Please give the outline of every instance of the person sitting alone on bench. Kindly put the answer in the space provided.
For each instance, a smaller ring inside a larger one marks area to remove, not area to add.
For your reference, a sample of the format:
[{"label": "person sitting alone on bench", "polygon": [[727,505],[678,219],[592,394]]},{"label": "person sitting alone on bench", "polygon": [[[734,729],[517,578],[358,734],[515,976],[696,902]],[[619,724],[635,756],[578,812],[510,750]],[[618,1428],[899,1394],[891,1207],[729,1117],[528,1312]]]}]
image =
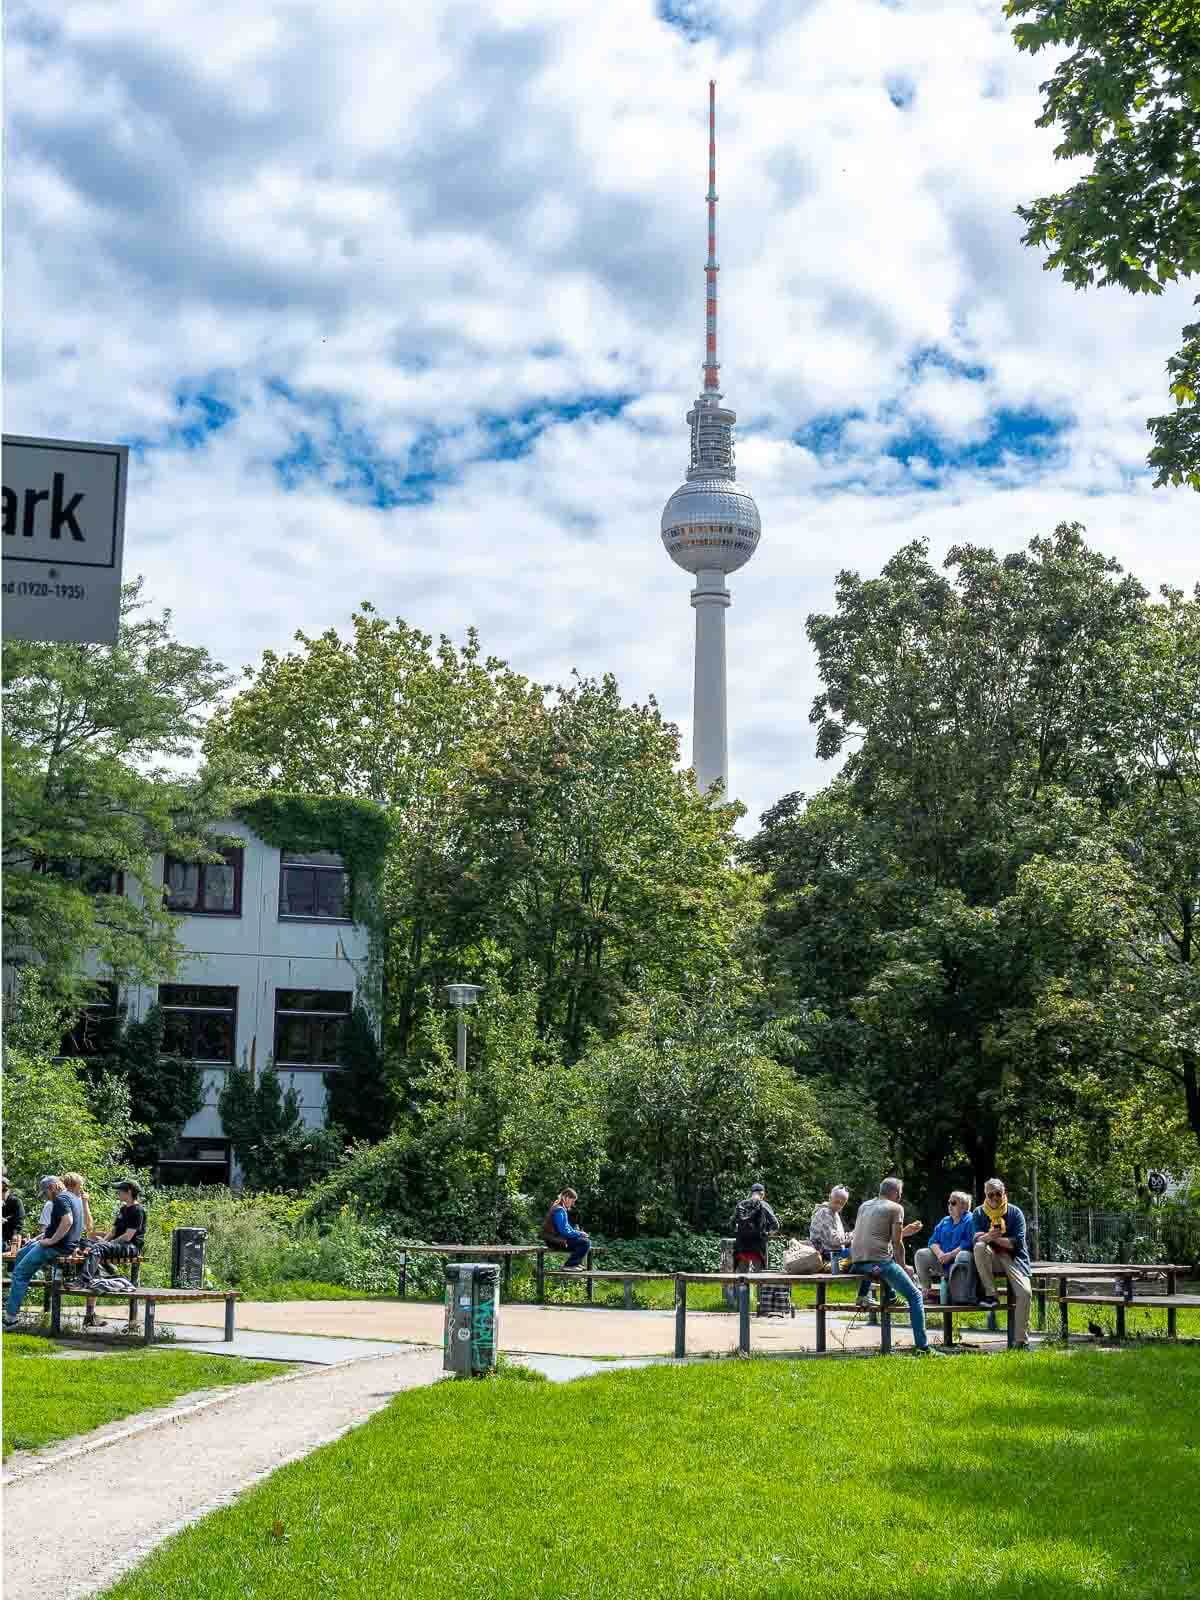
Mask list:
[{"label": "person sitting alone on bench", "polygon": [[548,1249],[568,1253],[563,1270],[578,1270],[584,1261],[591,1247],[590,1236],[571,1223],[568,1213],[577,1200],[576,1190],[566,1188],[560,1192],[555,1202],[548,1211],[543,1222],[543,1239]]},{"label": "person sitting alone on bench", "polygon": [[780,1230],[779,1220],[766,1200],[765,1185],[756,1182],[751,1188],[748,1198],[738,1202],[731,1221],[734,1238],[733,1272],[758,1272],[767,1270],[769,1237]]},{"label": "person sitting alone on bench", "polygon": [[[146,1225],[146,1211],[140,1203],[140,1187],[135,1180],[122,1180],[116,1187],[119,1206],[111,1231],[105,1236],[102,1254],[105,1259],[128,1257],[140,1252],[144,1244]],[[88,1328],[105,1326],[95,1315],[95,1297],[88,1297],[83,1326]],[[130,1316],[131,1326],[136,1318]]]},{"label": "person sitting alone on bench", "polygon": [[971,1263],[976,1224],[971,1211],[972,1197],[963,1191],[953,1191],[948,1198],[948,1215],[939,1221],[931,1234],[929,1246],[915,1251],[914,1264],[920,1286],[927,1295],[935,1294],[932,1283],[932,1275],[936,1266],[949,1293],[950,1276],[956,1262]]},{"label": "person sitting alone on bench", "polygon": [[50,1175],[42,1179],[41,1186],[50,1203],[50,1216],[41,1237],[24,1246],[14,1261],[10,1291],[3,1315],[3,1327],[10,1331],[18,1327],[18,1316],[33,1277],[39,1270],[57,1263],[78,1243],[79,1233],[76,1229],[76,1210],[69,1204],[64,1184],[58,1176]]}]

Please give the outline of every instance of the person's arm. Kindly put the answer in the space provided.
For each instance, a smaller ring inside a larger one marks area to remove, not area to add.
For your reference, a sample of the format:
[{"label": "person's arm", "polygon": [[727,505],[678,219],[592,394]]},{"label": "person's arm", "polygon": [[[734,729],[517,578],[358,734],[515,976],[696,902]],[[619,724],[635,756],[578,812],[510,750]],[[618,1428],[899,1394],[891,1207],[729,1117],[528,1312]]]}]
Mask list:
[{"label": "person's arm", "polygon": [[780,1224],[778,1219],[772,1208],[764,1201],[763,1205],[764,1219],[768,1233],[775,1233],[780,1231]]},{"label": "person's arm", "polygon": [[73,1223],[73,1218],[70,1208],[67,1208],[65,1214],[60,1220],[58,1225],[53,1234],[45,1236],[41,1242],[48,1247],[56,1245],[69,1233]]},{"label": "person's arm", "polygon": [[129,1228],[119,1234],[111,1233],[107,1236],[108,1242],[117,1243],[126,1243],[130,1242],[134,1239],[136,1231],[134,1228]]},{"label": "person's arm", "polygon": [[898,1206],[893,1221],[892,1238],[893,1258],[899,1266],[905,1269],[907,1265],[904,1242],[903,1213]]},{"label": "person's arm", "polygon": [[554,1223],[559,1232],[560,1237],[567,1239],[575,1239],[583,1236],[581,1231],[572,1224],[565,1206],[560,1205],[555,1208],[553,1213]]},{"label": "person's arm", "polygon": [[944,1222],[939,1222],[930,1237],[929,1248],[939,1263],[943,1263],[946,1259],[946,1251],[942,1242],[945,1237],[945,1231]]}]

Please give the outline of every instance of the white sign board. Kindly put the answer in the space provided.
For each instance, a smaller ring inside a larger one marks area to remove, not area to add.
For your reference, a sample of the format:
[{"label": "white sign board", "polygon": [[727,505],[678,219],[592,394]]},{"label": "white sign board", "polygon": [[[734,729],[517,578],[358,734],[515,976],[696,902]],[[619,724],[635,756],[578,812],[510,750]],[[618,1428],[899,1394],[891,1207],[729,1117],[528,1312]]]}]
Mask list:
[{"label": "white sign board", "polygon": [[3,435],[3,630],[5,637],[24,640],[114,643],[119,621],[128,448],[124,446],[40,439]]}]

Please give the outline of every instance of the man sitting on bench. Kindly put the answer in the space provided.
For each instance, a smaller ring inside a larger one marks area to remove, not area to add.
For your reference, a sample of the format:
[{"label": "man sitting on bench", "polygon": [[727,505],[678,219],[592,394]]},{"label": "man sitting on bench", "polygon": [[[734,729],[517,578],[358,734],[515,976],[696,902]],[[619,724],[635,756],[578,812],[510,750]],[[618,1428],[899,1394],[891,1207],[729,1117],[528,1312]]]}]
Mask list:
[{"label": "man sitting on bench", "polygon": [[[126,1259],[140,1252],[145,1241],[146,1213],[140,1202],[140,1187],[135,1180],[122,1180],[116,1187],[119,1205],[112,1228],[104,1238],[101,1254],[104,1259]],[[85,1328],[101,1327],[105,1324],[95,1316],[95,1297],[88,1297],[83,1324]],[[132,1314],[129,1319],[132,1326],[135,1318]]]},{"label": "man sitting on bench", "polygon": [[543,1239],[548,1249],[568,1253],[563,1270],[579,1270],[592,1245],[588,1234],[574,1227],[569,1218],[568,1212],[578,1198],[575,1190],[567,1188],[560,1192],[555,1202],[548,1211],[543,1222]]},{"label": "man sitting on bench", "polygon": [[984,1185],[984,1203],[972,1213],[975,1229],[973,1252],[981,1290],[980,1305],[990,1309],[996,1306],[994,1274],[998,1269],[1008,1281],[1009,1316],[1012,1321],[1014,1347],[1029,1350],[1028,1325],[1032,1294],[1031,1265],[1027,1247],[1025,1219],[1021,1210],[1007,1200],[1006,1185],[999,1178],[991,1178]]},{"label": "man sitting on bench", "polygon": [[3,1315],[3,1326],[8,1332],[17,1328],[19,1313],[34,1274],[43,1268],[58,1263],[79,1240],[75,1210],[67,1202],[65,1186],[59,1177],[52,1175],[42,1179],[42,1190],[49,1196],[50,1217],[40,1238],[25,1246],[16,1257],[13,1267],[10,1291]]},{"label": "man sitting on bench", "polygon": [[864,1203],[858,1211],[851,1243],[852,1269],[879,1276],[882,1283],[904,1298],[909,1307],[915,1354],[942,1354],[929,1345],[925,1326],[923,1297],[906,1271],[904,1237],[918,1229],[920,1224],[905,1224],[903,1207],[901,1203],[902,1183],[897,1177],[888,1177],[880,1185],[878,1198]]}]

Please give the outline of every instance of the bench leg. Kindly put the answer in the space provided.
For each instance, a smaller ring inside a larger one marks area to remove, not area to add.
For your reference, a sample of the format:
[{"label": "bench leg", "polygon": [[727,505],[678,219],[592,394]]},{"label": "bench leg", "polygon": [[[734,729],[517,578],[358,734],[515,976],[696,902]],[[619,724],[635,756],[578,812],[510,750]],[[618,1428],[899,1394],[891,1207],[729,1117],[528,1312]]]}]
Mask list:
[{"label": "bench leg", "polygon": [[687,1283],[679,1277],[675,1279],[675,1359],[683,1359],[686,1352]]},{"label": "bench leg", "polygon": [[232,1342],[234,1338],[235,1312],[236,1301],[231,1297],[226,1299],[225,1306],[225,1323],[224,1336],[225,1342]]},{"label": "bench leg", "polygon": [[[136,1298],[131,1298],[128,1307],[128,1322],[131,1327],[136,1323],[137,1311],[137,1303]],[[134,1262],[130,1271],[130,1280],[136,1284],[140,1284],[140,1262]]]},{"label": "bench leg", "polygon": [[545,1249],[539,1249],[536,1254],[536,1296],[539,1303],[544,1303],[545,1297]]},{"label": "bench leg", "polygon": [[511,1299],[511,1287],[512,1259],[511,1254],[507,1254],[503,1257],[502,1278],[503,1290],[506,1298]]},{"label": "bench leg", "polygon": [[954,1342],[953,1323],[953,1314],[947,1310],[942,1313],[943,1337],[943,1348],[951,1348]]},{"label": "bench leg", "polygon": [[407,1274],[407,1254],[402,1252],[398,1273],[398,1281],[397,1290],[398,1298],[402,1299],[406,1298]]},{"label": "bench leg", "polygon": [[633,1307],[633,1289],[632,1280],[626,1278],[623,1282],[623,1294],[624,1308],[630,1311]]},{"label": "bench leg", "polygon": [[817,1283],[816,1290],[816,1353],[825,1353],[827,1348],[826,1311],[826,1283]]},{"label": "bench leg", "polygon": [[144,1324],[144,1343],[148,1346],[154,1343],[155,1318],[155,1303],[153,1299],[147,1299],[145,1303]]},{"label": "bench leg", "polygon": [[593,1280],[591,1276],[592,1266],[592,1252],[589,1248],[585,1258],[585,1271],[587,1274],[585,1291],[587,1303],[591,1303],[594,1298],[594,1287]]},{"label": "bench leg", "polygon": [[61,1286],[48,1284],[46,1291],[49,1303],[50,1319],[50,1331],[53,1336],[59,1336],[61,1332],[61,1317],[62,1303]]},{"label": "bench leg", "polygon": [[1011,1295],[1006,1300],[1005,1306],[1006,1326],[1006,1347],[1011,1351],[1015,1346],[1015,1327],[1013,1315],[1013,1301]]},{"label": "bench leg", "polygon": [[751,1292],[749,1283],[743,1280],[738,1286],[739,1334],[739,1354],[748,1356],[750,1352],[750,1300]]},{"label": "bench leg", "polygon": [[1124,1340],[1126,1337],[1126,1306],[1123,1304],[1119,1304],[1116,1309],[1116,1335],[1119,1340]]},{"label": "bench leg", "polygon": [[881,1353],[886,1355],[892,1353],[892,1326],[890,1310],[886,1303],[881,1303],[879,1314],[880,1340]]}]

